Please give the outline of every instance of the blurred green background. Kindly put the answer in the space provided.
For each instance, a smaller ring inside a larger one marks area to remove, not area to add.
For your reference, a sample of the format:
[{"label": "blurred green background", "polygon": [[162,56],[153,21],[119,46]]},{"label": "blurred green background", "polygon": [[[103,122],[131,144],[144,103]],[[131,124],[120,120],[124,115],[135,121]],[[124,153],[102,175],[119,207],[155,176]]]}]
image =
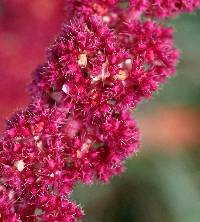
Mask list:
[{"label": "blurred green background", "polygon": [[138,120],[138,124],[141,129],[142,135],[142,142],[140,151],[137,156],[132,158],[127,161],[127,169],[125,173],[112,179],[111,183],[104,185],[100,184],[90,187],[78,185],[72,198],[81,203],[86,213],[86,217],[84,221],[93,222],[200,222],[200,118],[200,16],[200,10],[196,13],[191,15],[184,15],[178,18],[174,21],[168,21],[168,24],[175,26],[176,45],[181,51],[181,60],[178,65],[177,74],[168,81],[155,95],[152,100],[140,105],[134,113]]},{"label": "blurred green background", "polygon": [[[141,148],[139,154],[126,162],[127,168],[125,173],[112,179],[111,183],[105,185],[99,184],[89,187],[78,184],[72,198],[82,205],[86,212],[85,222],[200,222],[200,104],[200,11],[190,15],[184,15],[172,21],[168,21],[169,25],[175,26],[176,45],[181,50],[182,56],[177,70],[177,74],[173,77],[156,93],[151,101],[147,101],[140,105],[134,113],[138,121],[138,125],[142,134]],[[64,0],[8,0],[0,0],[0,108],[0,132],[3,127],[3,120],[13,112],[16,108],[25,106],[28,101],[27,93],[25,93],[26,84],[30,79],[30,74],[36,65],[44,60],[44,51],[60,28],[61,23],[64,19]]]}]

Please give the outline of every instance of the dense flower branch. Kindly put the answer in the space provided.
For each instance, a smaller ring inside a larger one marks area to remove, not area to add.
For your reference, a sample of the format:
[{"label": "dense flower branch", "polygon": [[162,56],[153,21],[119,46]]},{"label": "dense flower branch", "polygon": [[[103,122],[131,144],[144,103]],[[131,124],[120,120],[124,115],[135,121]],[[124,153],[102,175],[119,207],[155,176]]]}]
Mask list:
[{"label": "dense flower branch", "polygon": [[[19,111],[8,121],[7,128],[0,142],[0,215],[3,220],[8,222],[15,221],[64,221],[74,222],[82,218],[83,212],[77,205],[69,200],[72,191],[77,182],[92,184],[97,180],[108,182],[110,177],[124,171],[124,160],[137,152],[139,141],[139,131],[129,109],[133,109],[142,99],[150,97],[163,81],[175,72],[175,66],[179,55],[173,44],[173,28],[166,28],[157,22],[149,19],[153,16],[161,18],[184,11],[189,11],[198,5],[193,2],[187,4],[183,2],[170,1],[170,5],[155,1],[132,1],[127,5],[119,6],[118,1],[68,1],[70,20],[65,25],[48,52],[47,62],[39,67],[34,73],[32,83],[29,88],[32,99],[31,104],[23,111]],[[141,19],[142,12],[150,18],[146,19]],[[167,6],[169,11],[165,11]],[[162,13],[158,12],[162,8]]]}]

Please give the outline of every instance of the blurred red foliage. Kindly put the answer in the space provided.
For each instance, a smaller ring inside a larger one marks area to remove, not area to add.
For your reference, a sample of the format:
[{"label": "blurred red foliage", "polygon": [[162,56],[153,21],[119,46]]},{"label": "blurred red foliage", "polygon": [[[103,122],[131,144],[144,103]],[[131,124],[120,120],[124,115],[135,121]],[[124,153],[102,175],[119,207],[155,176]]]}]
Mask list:
[{"label": "blurred red foliage", "polygon": [[60,28],[65,16],[65,0],[19,0],[1,0],[0,3],[0,96],[1,100],[0,113],[0,131],[1,131],[5,118],[18,108],[24,107],[28,100],[28,95],[26,92],[26,86],[31,78],[31,74],[38,64],[43,63],[44,57],[45,57],[44,50],[53,40]]},{"label": "blurred red foliage", "polygon": [[162,107],[158,108],[149,114],[145,114],[145,116],[142,116],[140,122],[141,129],[144,136],[143,140],[145,145],[144,147],[150,147],[162,149],[168,151],[172,151],[180,149],[189,148],[195,147],[199,145],[199,141],[200,129],[199,127],[200,123],[200,114],[197,110],[187,107],[172,107]]}]

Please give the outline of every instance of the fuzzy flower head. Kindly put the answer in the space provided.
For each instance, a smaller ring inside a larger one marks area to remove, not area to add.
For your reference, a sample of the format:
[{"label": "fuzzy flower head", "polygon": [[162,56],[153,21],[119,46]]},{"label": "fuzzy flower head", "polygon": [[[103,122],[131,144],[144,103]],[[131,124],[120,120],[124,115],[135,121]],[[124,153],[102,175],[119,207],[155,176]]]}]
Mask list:
[{"label": "fuzzy flower head", "polygon": [[[112,0],[106,1],[101,0],[83,1],[68,1],[70,19],[63,27],[61,32],[48,50],[46,63],[40,66],[33,74],[33,80],[29,88],[32,100],[26,109],[18,112],[8,121],[7,128],[0,142],[0,204],[0,215],[6,222],[23,221],[58,221],[75,222],[82,218],[84,213],[78,205],[69,199],[74,187],[78,183],[92,184],[96,181],[109,182],[111,177],[124,171],[124,160],[137,152],[139,144],[139,131],[130,110],[135,108],[139,102],[146,98],[150,98],[153,92],[169,77],[174,74],[177,60],[179,55],[173,44],[173,29],[165,27],[158,22],[152,20],[152,18],[164,18],[170,15],[178,14],[183,11],[190,11],[199,4],[180,1],[174,5],[174,1],[169,1],[169,6],[161,1],[129,1],[126,7],[119,5],[124,2]],[[141,14],[148,16],[147,20],[141,18]],[[168,14],[163,10],[168,7]],[[162,13],[158,12],[162,7]]]}]

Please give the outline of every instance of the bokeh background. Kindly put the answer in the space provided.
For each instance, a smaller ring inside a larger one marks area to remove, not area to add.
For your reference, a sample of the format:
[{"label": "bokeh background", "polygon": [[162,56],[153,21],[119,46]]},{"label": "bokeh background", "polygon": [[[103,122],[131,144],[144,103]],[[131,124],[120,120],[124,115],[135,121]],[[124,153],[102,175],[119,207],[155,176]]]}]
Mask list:
[{"label": "bokeh background", "polygon": [[[176,76],[172,77],[154,96],[152,100],[144,102],[133,113],[137,118],[142,134],[141,150],[138,155],[128,160],[126,173],[114,178],[110,184],[105,185],[97,184],[91,187],[81,185],[77,186],[72,198],[81,203],[86,213],[85,221],[92,222],[189,222],[200,222],[200,217],[200,10],[191,15],[183,15],[175,20],[166,22],[175,27],[176,46],[181,49],[182,57],[178,66]],[[17,109],[25,107],[28,102],[26,87],[31,78],[31,74],[35,67],[45,60],[45,48],[49,45],[60,28],[66,14],[65,0],[0,0],[0,131],[4,130],[6,120]]]}]

